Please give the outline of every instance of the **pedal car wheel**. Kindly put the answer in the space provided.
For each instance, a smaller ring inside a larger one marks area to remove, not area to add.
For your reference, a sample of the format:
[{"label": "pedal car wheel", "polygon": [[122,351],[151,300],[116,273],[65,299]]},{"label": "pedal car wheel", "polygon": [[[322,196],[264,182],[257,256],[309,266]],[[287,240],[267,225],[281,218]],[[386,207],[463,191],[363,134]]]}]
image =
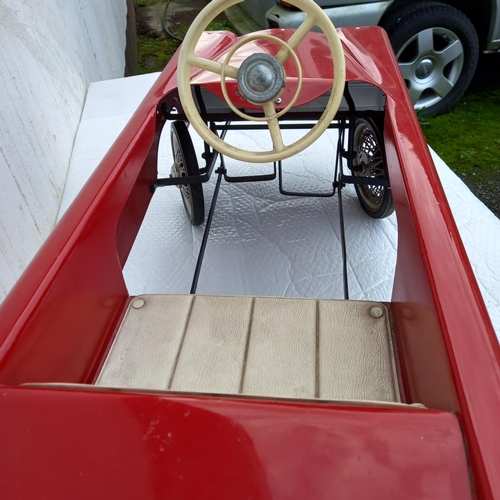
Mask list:
[{"label": "pedal car wheel", "polygon": [[[370,120],[360,119],[355,121],[354,143],[354,147],[357,154],[353,165],[359,169],[354,171],[354,176],[382,179],[388,178],[386,161],[381,139],[379,132],[374,122]],[[387,217],[393,213],[394,209],[393,199],[391,189],[385,186],[365,185],[355,185],[355,189],[360,203],[365,212],[373,218],[383,218]]]},{"label": "pedal car wheel", "polygon": [[[174,162],[171,169],[171,177],[181,177],[199,175],[199,168],[193,144],[188,130],[186,124],[182,121],[176,121],[171,124],[171,139],[173,158]],[[202,184],[187,184],[179,186],[184,206],[190,223],[194,226],[201,225],[204,221],[204,198]]]},{"label": "pedal car wheel", "polygon": [[[344,55],[340,39],[331,21],[322,9],[312,0],[288,0],[307,15],[305,20],[287,41],[267,33],[258,32],[238,40],[226,55],[223,62],[216,61],[196,55],[195,48],[207,24],[226,9],[242,0],[212,0],[201,12],[191,25],[180,48],[177,70],[177,85],[182,108],[189,121],[204,141],[222,154],[241,161],[260,163],[272,162],[288,158],[304,150],[320,137],[333,120],[342,100],[346,73]],[[322,115],[312,129],[301,138],[292,144],[284,144],[278,119],[294,105],[302,86],[302,73],[301,64],[295,52],[298,46],[315,26],[319,27],[325,36],[333,60],[332,85],[331,93]],[[193,67],[217,74],[220,79],[222,92],[231,110],[246,119],[266,122],[271,138],[273,149],[266,151],[250,151],[238,148],[224,141],[210,129],[200,115],[192,95],[190,77]],[[246,44],[257,40],[266,45],[276,44],[282,46],[276,54],[253,53],[237,66],[231,64],[231,59],[235,52]],[[241,96],[257,109],[262,108],[263,117],[252,117],[242,112],[238,108],[229,98],[226,86],[226,78],[236,80]],[[287,104],[280,106],[287,78],[283,66],[290,58],[296,67],[296,92]]]}]

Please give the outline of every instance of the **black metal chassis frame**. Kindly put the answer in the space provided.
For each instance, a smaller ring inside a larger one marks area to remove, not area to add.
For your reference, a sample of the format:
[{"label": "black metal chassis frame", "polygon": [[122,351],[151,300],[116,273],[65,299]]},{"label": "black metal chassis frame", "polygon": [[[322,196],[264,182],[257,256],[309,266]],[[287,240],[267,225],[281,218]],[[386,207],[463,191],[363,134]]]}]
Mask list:
[{"label": "black metal chassis frame", "polygon": [[[348,111],[338,111],[334,119],[328,128],[339,130],[334,169],[334,180],[330,191],[318,193],[286,191],[283,187],[282,161],[274,162],[274,171],[270,174],[246,176],[228,176],[225,165],[224,156],[212,148],[205,142],[202,157],[205,161],[205,166],[200,169],[200,175],[179,177],[158,178],[151,185],[152,193],[159,187],[167,186],[205,183],[209,181],[219,159],[220,165],[214,172],[218,175],[203,235],[196,266],[191,286],[190,293],[195,294],[202,265],[222,178],[227,182],[250,182],[275,180],[278,175],[280,193],[289,196],[314,197],[333,197],[337,192],[339,200],[339,213],[343,277],[344,299],[349,299],[349,291],[347,271],[347,256],[344,217],[342,202],[342,189],[346,184],[390,186],[390,179],[376,179],[351,175],[357,171],[352,162],[356,156],[354,149],[354,129],[356,118],[370,118],[375,120],[378,125],[383,124],[385,111],[357,111],[347,83],[343,94],[348,105]],[[194,92],[201,117],[215,134],[224,139],[228,131],[243,130],[268,130],[267,124],[263,124],[243,122],[242,118],[232,111],[219,114],[207,113],[199,87],[195,87]],[[313,122],[321,117],[321,112],[292,112],[286,113],[286,119],[279,119],[281,130],[294,129],[305,130],[313,128],[313,123],[286,123],[290,121]],[[182,112],[163,106],[163,114],[164,122],[176,120],[189,121]],[[344,173],[342,158],[346,160],[350,175]],[[347,149],[344,148],[345,130],[349,131],[347,145]]]}]

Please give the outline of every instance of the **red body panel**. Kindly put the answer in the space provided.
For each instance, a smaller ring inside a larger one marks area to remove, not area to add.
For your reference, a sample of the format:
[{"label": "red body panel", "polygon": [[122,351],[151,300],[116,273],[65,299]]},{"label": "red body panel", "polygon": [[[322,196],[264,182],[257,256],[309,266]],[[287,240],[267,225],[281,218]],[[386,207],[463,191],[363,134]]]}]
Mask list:
[{"label": "red body panel", "polygon": [[[84,188],[0,308],[0,383],[13,386],[1,390],[0,430],[3,434],[0,458],[4,491],[26,498],[41,496],[42,490],[55,497],[99,496],[158,497],[170,483],[180,497],[224,497],[225,492],[211,496],[208,492],[216,478],[238,490],[227,489],[227,498],[240,498],[245,491],[263,499],[275,492],[289,492],[287,498],[311,498],[313,489],[330,494],[334,484],[337,498],[391,498],[404,491],[407,499],[416,491],[433,498],[467,498],[469,488],[457,420],[447,412],[352,409],[294,404],[267,403],[115,393],[21,388],[16,384],[38,382],[91,383],[129,299],[121,271],[150,200],[150,182],[156,178],[156,151],[164,104],[180,106],[176,97],[175,56]],[[397,336],[406,399],[456,413],[465,437],[478,498],[500,498],[500,433],[500,351],[498,343],[414,112],[384,32],[377,28],[352,28],[339,30],[346,54],[347,80],[362,80],[381,87],[387,96],[385,141],[399,228],[398,260],[391,308]],[[299,104],[321,96],[332,85],[321,71],[332,69],[321,35],[310,35],[299,54],[307,77]],[[204,37],[199,53],[210,60],[222,57],[235,38],[232,34],[213,33]],[[175,446],[176,454],[162,455],[161,441],[169,438],[170,426],[187,438]],[[193,79],[218,95],[220,91],[212,75],[200,72]],[[238,438],[245,441],[246,462],[238,453]],[[176,458],[189,462],[177,477]],[[241,481],[221,478],[228,467]],[[183,417],[184,411],[197,416],[194,424]],[[205,447],[199,447],[192,437],[208,440]],[[452,490],[439,489],[451,480]],[[318,456],[312,445],[320,442]],[[236,89],[229,81],[230,96]],[[254,483],[247,481],[250,469]]]},{"label": "red body panel", "polygon": [[463,500],[472,499],[460,429],[454,416],[445,412],[422,410],[397,410],[338,407],[311,404],[247,401],[153,395],[23,388],[2,390],[3,415],[0,435],[3,451],[0,455],[0,488],[5,498],[112,498],[271,499],[370,498]]}]

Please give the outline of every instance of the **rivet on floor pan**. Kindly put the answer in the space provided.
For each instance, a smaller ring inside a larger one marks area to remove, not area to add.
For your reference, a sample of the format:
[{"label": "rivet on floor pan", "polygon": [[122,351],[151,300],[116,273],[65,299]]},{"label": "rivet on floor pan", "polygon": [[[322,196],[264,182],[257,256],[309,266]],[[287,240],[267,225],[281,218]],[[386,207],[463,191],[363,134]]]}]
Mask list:
[{"label": "rivet on floor pan", "polygon": [[134,300],[132,304],[132,306],[134,309],[138,309],[142,308],[145,304],[145,302],[143,299],[137,298],[139,299]]},{"label": "rivet on floor pan", "polygon": [[374,318],[379,318],[383,316],[383,311],[381,307],[375,306],[370,309],[370,315]]}]

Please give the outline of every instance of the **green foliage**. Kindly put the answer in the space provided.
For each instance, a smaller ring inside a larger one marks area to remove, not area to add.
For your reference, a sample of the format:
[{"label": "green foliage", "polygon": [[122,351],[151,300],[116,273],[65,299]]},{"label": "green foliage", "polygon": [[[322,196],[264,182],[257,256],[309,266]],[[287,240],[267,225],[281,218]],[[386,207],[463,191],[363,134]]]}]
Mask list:
[{"label": "green foliage", "polygon": [[435,117],[427,117],[421,123],[424,133],[429,144],[455,172],[467,181],[472,177],[471,182],[488,180],[489,176],[500,171],[500,89],[495,89],[487,92],[470,92],[460,101],[450,113]]}]

